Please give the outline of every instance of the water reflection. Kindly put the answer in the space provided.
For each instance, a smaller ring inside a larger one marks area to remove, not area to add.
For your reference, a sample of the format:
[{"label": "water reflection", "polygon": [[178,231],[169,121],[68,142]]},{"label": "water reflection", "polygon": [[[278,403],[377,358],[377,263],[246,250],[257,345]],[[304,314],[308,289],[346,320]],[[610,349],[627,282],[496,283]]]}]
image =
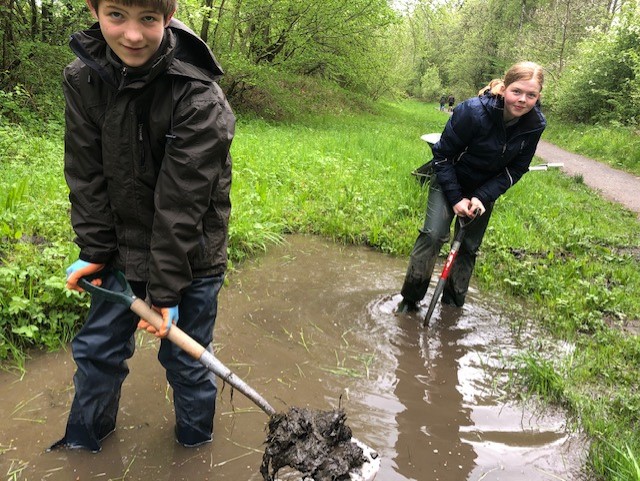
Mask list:
[{"label": "water reflection", "polygon": [[471,409],[464,407],[458,381],[459,361],[466,351],[458,344],[466,332],[455,325],[462,311],[458,309],[445,309],[437,326],[430,329],[422,329],[414,316],[403,316],[399,321],[404,329],[395,341],[400,347],[396,372],[397,382],[394,393],[405,407],[396,417],[399,434],[395,447],[396,455],[395,459],[399,472],[408,479],[466,479],[474,466],[475,453],[473,447],[460,438],[461,427],[471,424],[470,415]]},{"label": "water reflection", "polygon": [[474,480],[542,481],[579,479],[585,451],[583,440],[566,429],[563,413],[517,402],[499,387],[510,373],[504,362],[519,349],[503,315],[482,306],[477,300],[477,291],[471,289],[468,304],[462,309],[440,306],[436,310],[429,328],[424,329],[420,326],[427,307],[415,314],[396,316],[393,312],[399,296],[385,296],[371,303],[369,313],[371,320],[386,334],[387,346],[378,346],[381,363],[393,367],[391,378],[379,386],[394,386],[382,398],[385,413],[393,413],[393,420],[380,416],[386,431],[386,442],[394,446],[391,463],[384,461],[380,477],[386,481],[433,480],[445,481]]}]

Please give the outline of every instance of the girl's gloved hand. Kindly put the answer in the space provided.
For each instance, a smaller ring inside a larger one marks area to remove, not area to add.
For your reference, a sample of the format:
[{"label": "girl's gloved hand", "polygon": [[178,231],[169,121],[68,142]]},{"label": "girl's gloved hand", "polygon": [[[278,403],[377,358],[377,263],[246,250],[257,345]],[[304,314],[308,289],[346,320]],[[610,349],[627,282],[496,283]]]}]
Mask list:
[{"label": "girl's gloved hand", "polygon": [[[105,264],[100,264],[90,263],[79,259],[66,269],[67,282],[66,283],[66,288],[80,292],[85,291],[80,287],[78,285],[78,281],[82,278],[96,273],[104,269]],[[91,283],[96,286],[100,286],[102,282],[101,278],[96,278],[91,280]]]},{"label": "girl's gloved hand", "polygon": [[159,331],[147,321],[141,318],[138,324],[138,328],[143,329],[159,338],[164,338],[167,336],[172,325],[177,323],[179,319],[179,309],[177,305],[176,306],[159,308],[152,305],[152,309],[161,314],[163,318],[163,323],[161,328]]}]

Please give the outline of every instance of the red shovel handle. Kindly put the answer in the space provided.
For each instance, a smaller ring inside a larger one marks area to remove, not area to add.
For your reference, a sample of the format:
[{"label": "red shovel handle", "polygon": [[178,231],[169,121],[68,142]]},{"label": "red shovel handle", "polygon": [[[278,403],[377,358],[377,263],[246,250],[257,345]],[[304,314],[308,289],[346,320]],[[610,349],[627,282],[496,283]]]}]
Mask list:
[{"label": "red shovel handle", "polygon": [[465,228],[478,217],[476,213],[476,216],[471,218],[465,217],[458,217],[459,228],[444,266],[438,282],[435,289],[422,325],[423,327],[427,327],[437,304],[443,292],[445,284],[458,253],[465,234]]}]

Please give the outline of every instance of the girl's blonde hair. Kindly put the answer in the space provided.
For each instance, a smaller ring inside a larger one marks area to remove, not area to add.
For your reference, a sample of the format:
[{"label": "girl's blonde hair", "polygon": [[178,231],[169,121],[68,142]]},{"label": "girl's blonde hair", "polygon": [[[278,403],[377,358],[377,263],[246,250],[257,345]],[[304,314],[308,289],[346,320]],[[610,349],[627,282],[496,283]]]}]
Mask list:
[{"label": "girl's blonde hair", "polygon": [[479,90],[478,95],[478,96],[482,96],[488,91],[495,95],[496,94],[492,91],[496,86],[500,86],[504,83],[502,79],[492,79],[487,86],[486,86]]},{"label": "girl's blonde hair", "polygon": [[533,79],[537,81],[540,86],[541,91],[544,83],[544,75],[543,68],[535,62],[524,61],[514,64],[505,74],[504,79],[494,79],[485,87],[479,91],[478,95],[481,96],[488,90],[493,95],[501,94],[503,88],[508,86],[513,83],[522,80],[528,80]]},{"label": "girl's blonde hair", "polygon": [[[177,0],[111,0],[115,3],[124,6],[134,6],[147,7],[155,11],[162,13],[165,19],[170,15],[174,13],[177,7]],[[89,0],[93,8],[97,11],[101,0]]]}]

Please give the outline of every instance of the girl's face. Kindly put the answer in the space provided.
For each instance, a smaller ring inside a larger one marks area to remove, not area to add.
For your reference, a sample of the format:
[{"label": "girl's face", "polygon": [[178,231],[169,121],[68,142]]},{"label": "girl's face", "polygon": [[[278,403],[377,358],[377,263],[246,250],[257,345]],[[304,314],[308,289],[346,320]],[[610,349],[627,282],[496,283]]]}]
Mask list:
[{"label": "girl's face", "polygon": [[102,33],[107,43],[124,64],[130,67],[138,67],[144,65],[157,51],[163,39],[164,31],[171,17],[165,18],[161,12],[149,8],[137,6],[124,6],[116,0],[102,0],[97,11],[92,7],[91,2],[87,1],[93,15],[99,22]]},{"label": "girl's face", "polygon": [[522,80],[511,83],[510,85],[502,88],[502,94],[504,98],[504,113],[503,117],[505,121],[509,121],[521,117],[529,112],[534,107],[540,96],[541,85],[533,78],[529,80]]}]

